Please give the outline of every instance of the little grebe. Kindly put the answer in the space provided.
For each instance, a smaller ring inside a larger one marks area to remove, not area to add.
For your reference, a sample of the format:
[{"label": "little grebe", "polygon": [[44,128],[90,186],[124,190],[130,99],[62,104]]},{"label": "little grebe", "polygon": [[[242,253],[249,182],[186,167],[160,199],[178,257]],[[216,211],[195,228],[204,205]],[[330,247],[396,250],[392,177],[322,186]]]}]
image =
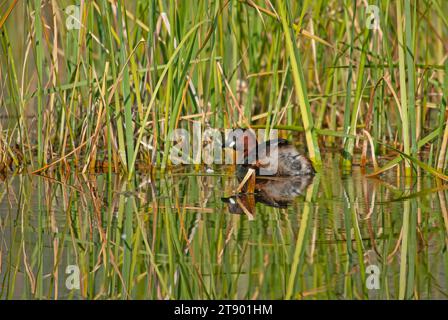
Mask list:
[{"label": "little grebe", "polygon": [[281,138],[258,143],[254,134],[251,130],[245,129],[238,129],[225,140],[224,148],[232,148],[240,153],[240,159],[244,160],[237,163],[237,176],[244,176],[249,168],[255,169],[257,176],[263,175],[278,176],[299,176],[314,175],[315,171],[310,160],[299,152],[289,141]]}]

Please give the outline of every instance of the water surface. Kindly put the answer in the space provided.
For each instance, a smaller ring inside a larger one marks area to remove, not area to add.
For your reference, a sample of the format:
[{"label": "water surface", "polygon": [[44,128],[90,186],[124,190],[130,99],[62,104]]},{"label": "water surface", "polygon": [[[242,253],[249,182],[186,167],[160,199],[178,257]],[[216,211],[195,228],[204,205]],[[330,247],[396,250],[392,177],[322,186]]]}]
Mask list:
[{"label": "water surface", "polygon": [[[448,244],[447,188],[429,176],[416,177],[408,186],[394,171],[377,179],[366,178],[356,167],[351,175],[341,175],[338,156],[328,154],[324,170],[309,181],[293,181],[257,182],[257,194],[234,195],[239,182],[231,168],[215,168],[213,173],[192,167],[183,167],[164,174],[139,173],[134,183],[127,182],[125,177],[104,174],[86,175],[47,173],[45,177],[22,175],[11,176],[0,182],[0,298],[5,299],[326,299],[446,299],[448,292]],[[371,270],[379,272],[378,278],[369,274]]]}]

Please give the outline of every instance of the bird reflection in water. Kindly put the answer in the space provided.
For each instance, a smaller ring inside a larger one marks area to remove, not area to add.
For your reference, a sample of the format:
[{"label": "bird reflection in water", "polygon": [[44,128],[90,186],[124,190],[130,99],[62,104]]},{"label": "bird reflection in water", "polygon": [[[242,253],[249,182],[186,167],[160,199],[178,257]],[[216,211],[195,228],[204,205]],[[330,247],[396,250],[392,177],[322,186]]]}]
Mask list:
[{"label": "bird reflection in water", "polygon": [[307,188],[313,182],[313,176],[272,177],[257,177],[255,180],[254,193],[247,193],[247,185],[244,186],[242,192],[230,197],[222,198],[222,201],[228,204],[229,212],[233,214],[246,214],[251,219],[253,219],[255,212],[255,207],[256,203],[261,203],[268,206],[280,208],[285,208],[293,202],[296,197],[304,194]]}]

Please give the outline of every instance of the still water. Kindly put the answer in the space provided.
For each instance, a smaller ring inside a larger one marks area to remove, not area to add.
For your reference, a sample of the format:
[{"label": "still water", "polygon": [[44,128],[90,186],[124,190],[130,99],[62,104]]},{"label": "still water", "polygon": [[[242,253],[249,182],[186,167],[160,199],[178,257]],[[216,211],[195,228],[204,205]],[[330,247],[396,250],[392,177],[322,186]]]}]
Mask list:
[{"label": "still water", "polygon": [[408,185],[393,171],[376,179],[367,178],[357,168],[349,175],[341,175],[338,155],[327,154],[324,169],[312,179],[257,179],[255,188],[257,193],[234,195],[239,183],[232,168],[214,168],[214,172],[192,167],[177,168],[170,173],[139,174],[132,185],[123,176],[103,174],[85,175],[46,173],[45,177],[25,175],[11,176],[0,182],[0,299],[266,299],[446,299],[448,294],[448,217],[446,205],[447,187],[428,176],[418,176]]}]

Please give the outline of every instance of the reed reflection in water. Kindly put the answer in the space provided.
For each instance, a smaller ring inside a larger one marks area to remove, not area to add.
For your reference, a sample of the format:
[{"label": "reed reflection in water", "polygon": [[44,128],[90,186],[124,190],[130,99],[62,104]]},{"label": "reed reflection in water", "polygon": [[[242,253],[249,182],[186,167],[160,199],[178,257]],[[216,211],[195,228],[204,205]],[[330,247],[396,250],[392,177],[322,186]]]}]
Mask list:
[{"label": "reed reflection in water", "polygon": [[[448,241],[448,219],[446,205],[446,187],[425,176],[418,177],[410,185],[392,175],[370,180],[356,170],[352,176],[344,176],[337,170],[340,160],[329,155],[325,170],[311,179],[257,180],[255,194],[234,193],[239,181],[228,167],[209,175],[189,168],[153,176],[140,174],[134,183],[127,182],[126,178],[104,174],[88,176],[50,173],[45,177],[21,175],[7,177],[0,185],[0,298],[5,299],[237,299],[442,299],[447,297]],[[366,271],[371,264],[379,268],[379,289],[369,289],[366,285],[371,275]],[[73,269],[79,268],[79,289],[73,288]]]}]

